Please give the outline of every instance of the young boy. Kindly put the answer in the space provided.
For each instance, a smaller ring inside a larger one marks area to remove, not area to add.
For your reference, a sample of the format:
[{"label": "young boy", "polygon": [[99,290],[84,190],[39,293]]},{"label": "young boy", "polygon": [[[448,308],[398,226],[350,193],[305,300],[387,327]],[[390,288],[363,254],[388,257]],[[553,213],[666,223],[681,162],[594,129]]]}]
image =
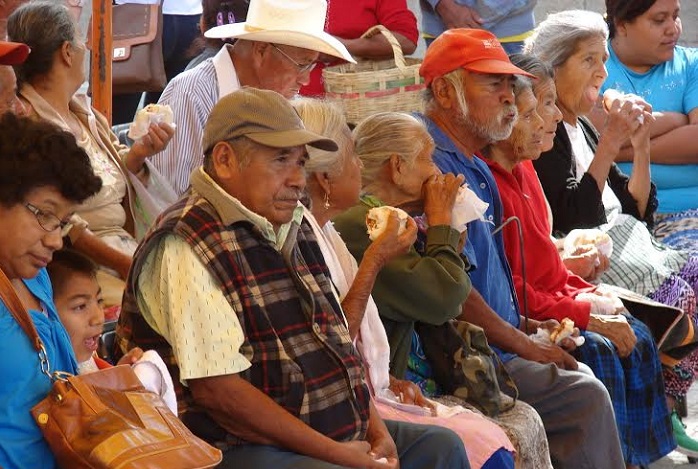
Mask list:
[{"label": "young boy", "polygon": [[71,340],[75,355],[79,365],[79,373],[94,371],[110,366],[107,362],[100,359],[96,354],[105,319],[101,294],[101,289],[96,279],[97,267],[95,263],[87,257],[75,251],[66,249],[55,252],[52,260],[47,267],[53,288],[54,301],[60,318]]},{"label": "young boy", "polygon": [[[81,253],[68,249],[54,252],[52,261],[48,264],[47,269],[53,288],[53,297],[60,319],[70,338],[78,364],[79,374],[87,373],[110,367],[109,363],[99,358],[96,354],[105,319],[101,290],[96,278],[97,272],[97,265]],[[133,365],[134,371],[147,389],[160,395],[176,416],[177,411],[175,394],[171,378],[161,358],[153,351],[144,352],[139,348],[134,348],[119,361],[118,365],[129,364]]]}]

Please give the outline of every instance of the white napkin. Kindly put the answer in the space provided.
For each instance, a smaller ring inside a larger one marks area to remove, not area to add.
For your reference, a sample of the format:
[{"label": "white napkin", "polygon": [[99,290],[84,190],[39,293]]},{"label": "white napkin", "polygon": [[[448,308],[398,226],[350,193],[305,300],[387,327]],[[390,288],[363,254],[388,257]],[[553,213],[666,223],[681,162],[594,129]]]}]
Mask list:
[{"label": "white napkin", "polygon": [[177,403],[172,379],[166,366],[162,359],[156,351],[152,350],[147,350],[137,362],[132,365],[133,370],[145,388],[150,391],[161,396],[163,400],[174,415],[177,415]]},{"label": "white napkin", "polygon": [[174,122],[173,111],[169,105],[158,105],[157,107],[150,105],[144,108],[137,113],[134,120],[129,127],[128,137],[135,141],[147,135],[149,131],[150,124],[155,124],[166,123],[174,128],[176,126]]},{"label": "white napkin", "polygon": [[478,197],[466,184],[460,186],[452,212],[452,216],[451,227],[461,232],[465,231],[467,223],[476,220],[486,221],[484,215],[489,205]]}]

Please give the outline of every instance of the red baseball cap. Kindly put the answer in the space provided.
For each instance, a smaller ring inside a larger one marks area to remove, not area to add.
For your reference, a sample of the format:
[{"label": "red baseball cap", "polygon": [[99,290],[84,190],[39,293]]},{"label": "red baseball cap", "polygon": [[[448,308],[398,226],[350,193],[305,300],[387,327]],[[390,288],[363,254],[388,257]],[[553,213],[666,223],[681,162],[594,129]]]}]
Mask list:
[{"label": "red baseball cap", "polygon": [[460,68],[479,73],[520,75],[535,78],[532,74],[528,73],[512,64],[508,56],[495,36],[488,31],[480,29],[469,29],[462,28],[447,30],[434,40],[427,50],[422,64],[420,68],[420,74],[428,85],[436,78]]},{"label": "red baseball cap", "polygon": [[4,41],[0,41],[0,65],[15,65],[23,63],[30,53],[30,48],[26,44]]}]

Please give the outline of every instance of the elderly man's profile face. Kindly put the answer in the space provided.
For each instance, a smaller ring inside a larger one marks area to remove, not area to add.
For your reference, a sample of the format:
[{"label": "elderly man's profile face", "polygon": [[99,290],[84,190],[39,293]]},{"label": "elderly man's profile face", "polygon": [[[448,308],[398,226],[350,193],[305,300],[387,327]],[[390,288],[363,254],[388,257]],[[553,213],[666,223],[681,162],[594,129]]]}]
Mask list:
[{"label": "elderly man's profile face", "polygon": [[17,87],[16,78],[13,69],[9,66],[4,66],[0,65],[0,115],[1,115],[8,111],[20,115],[25,114],[25,109],[17,97]]},{"label": "elderly man's profile face", "polygon": [[304,145],[279,149],[259,145],[255,145],[247,163],[240,166],[235,158],[230,167],[231,177],[220,183],[224,190],[236,198],[246,207],[252,211],[266,218],[276,229],[282,225],[291,221],[297,204],[303,193],[306,183],[305,164],[308,158],[307,150]]},{"label": "elderly man's profile face", "polygon": [[301,87],[308,84],[310,80],[311,67],[318,59],[319,53],[311,50],[276,44],[268,44],[260,64],[259,76],[260,88],[276,91],[288,99],[298,94]]},{"label": "elderly man's profile face", "polygon": [[464,71],[464,87],[462,91],[463,100],[459,103],[461,123],[481,139],[491,142],[503,140],[509,137],[517,118],[517,109],[515,105],[513,90],[515,79],[514,75],[490,74]]}]

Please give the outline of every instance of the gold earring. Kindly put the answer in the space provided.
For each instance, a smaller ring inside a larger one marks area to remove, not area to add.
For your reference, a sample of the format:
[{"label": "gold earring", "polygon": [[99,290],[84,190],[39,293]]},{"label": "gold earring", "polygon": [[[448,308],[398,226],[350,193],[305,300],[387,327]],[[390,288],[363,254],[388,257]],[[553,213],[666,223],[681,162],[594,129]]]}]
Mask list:
[{"label": "gold earring", "polygon": [[331,204],[329,198],[329,192],[325,192],[324,198],[324,202],[323,206],[325,210],[328,210],[331,206]]}]

